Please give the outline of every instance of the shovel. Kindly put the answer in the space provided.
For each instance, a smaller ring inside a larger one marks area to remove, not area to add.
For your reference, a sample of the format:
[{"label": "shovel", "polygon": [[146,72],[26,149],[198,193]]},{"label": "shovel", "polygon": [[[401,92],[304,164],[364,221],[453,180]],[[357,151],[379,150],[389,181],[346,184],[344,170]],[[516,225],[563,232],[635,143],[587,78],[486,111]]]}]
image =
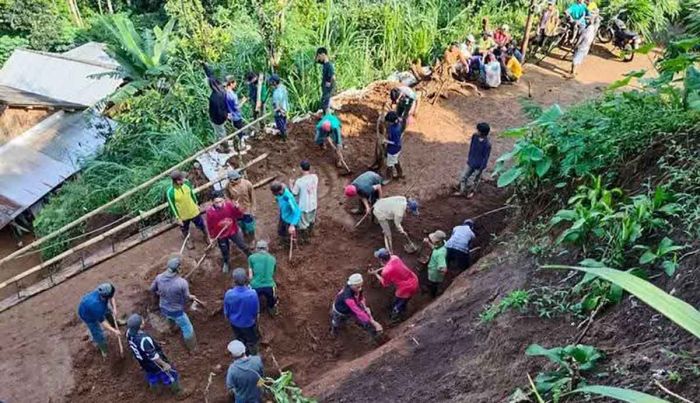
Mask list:
[{"label": "shovel", "polygon": [[419,249],[411,239],[408,235],[407,233],[404,233],[408,242],[408,243],[403,245],[405,253],[411,254],[416,253]]}]

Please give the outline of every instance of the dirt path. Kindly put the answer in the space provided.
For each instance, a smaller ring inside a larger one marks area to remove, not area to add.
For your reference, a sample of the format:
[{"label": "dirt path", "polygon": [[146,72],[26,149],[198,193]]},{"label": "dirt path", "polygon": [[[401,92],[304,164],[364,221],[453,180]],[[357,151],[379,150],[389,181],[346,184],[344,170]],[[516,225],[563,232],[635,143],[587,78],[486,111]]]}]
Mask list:
[{"label": "dirt path", "polygon": [[[76,316],[75,311],[80,296],[107,278],[116,284],[121,312],[154,310],[146,289],[154,276],[163,266],[167,254],[178,250],[180,242],[178,231],[170,231],[30,300],[0,315],[0,336],[3,359],[0,363],[0,399],[11,401],[140,401],[154,400],[148,392],[139,369],[130,357],[104,364],[89,346],[85,329]],[[280,264],[278,277],[281,300],[281,316],[273,320],[263,316],[261,326],[264,342],[271,350],[262,349],[267,368],[274,369],[271,359],[272,352],[282,368],[291,369],[301,384],[307,384],[333,368],[372,350],[361,334],[350,326],[336,342],[327,338],[327,310],[333,295],[351,272],[365,269],[373,260],[371,252],[382,244],[379,228],[367,222],[353,232],[346,229],[355,217],[347,213],[342,188],[351,177],[338,176],[329,152],[322,152],[312,144],[313,122],[293,126],[291,141],[284,143],[264,139],[254,144],[254,150],[271,152],[268,163],[250,172],[251,178],[257,180],[276,173],[286,179],[299,173],[294,171],[301,158],[310,158],[320,178],[320,224],[312,245],[301,248],[291,265],[287,264],[286,251],[273,250]],[[494,129],[492,160],[512,145],[513,139],[498,137],[499,130],[525,123],[518,99],[527,95],[530,81],[533,101],[547,105],[557,103],[567,105],[598,94],[607,84],[619,78],[620,73],[647,65],[642,59],[627,65],[591,56],[579,80],[568,80],[536,66],[528,66],[523,82],[487,92],[484,98],[465,98],[454,95],[435,106],[423,105],[416,124],[409,128],[402,156],[408,179],[388,185],[388,195],[402,194],[410,188],[423,201],[424,209],[420,219],[407,219],[407,228],[414,234],[424,234],[439,227],[446,231],[464,218],[494,208],[502,203],[505,195],[487,182],[481,194],[471,201],[441,197],[455,181],[465,162],[470,135],[477,121],[488,121]],[[210,392],[210,401],[224,401],[223,373],[229,361],[225,348],[232,335],[221,313],[211,317],[202,310],[191,314],[200,342],[199,352],[192,357],[186,354],[178,334],[156,335],[182,374],[186,401],[203,401],[202,394],[209,372],[217,371]],[[349,163],[357,175],[370,163],[377,111],[387,93],[375,89],[360,101],[349,105],[340,112],[347,138]],[[192,292],[214,307],[219,306],[229,281],[219,270],[218,250],[205,263],[203,272],[191,280]],[[274,240],[277,215],[275,206],[268,189],[260,189],[259,237]],[[371,283],[368,288],[368,299],[382,321],[386,320],[385,305],[391,300],[391,292]],[[479,242],[485,244],[505,226],[502,215],[482,221]],[[411,302],[410,313],[415,313],[429,301],[422,296]],[[201,240],[195,252],[188,252],[188,263],[199,257],[202,246]],[[234,254],[234,265],[244,265],[242,256]],[[417,268],[414,256],[404,256],[412,267]],[[165,396],[156,398],[159,402],[173,400]],[[388,332],[396,338],[400,330]]]}]

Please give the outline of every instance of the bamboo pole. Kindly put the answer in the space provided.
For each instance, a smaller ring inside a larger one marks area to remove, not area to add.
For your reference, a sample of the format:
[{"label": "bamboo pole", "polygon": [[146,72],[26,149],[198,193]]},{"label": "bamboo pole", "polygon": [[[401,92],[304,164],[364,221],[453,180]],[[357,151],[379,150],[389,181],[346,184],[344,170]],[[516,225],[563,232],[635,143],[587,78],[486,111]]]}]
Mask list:
[{"label": "bamboo pole", "polygon": [[[49,266],[60,261],[65,258],[74,254],[79,251],[95,244],[144,219],[152,216],[164,210],[168,207],[168,203],[164,203],[145,212],[141,212],[139,215],[104,233],[72,248],[5,281],[0,284],[0,290],[35,273],[36,273]],[[267,158],[269,154],[265,153],[248,162],[245,166],[238,170],[243,171],[253,165],[262,161]],[[215,184],[226,179],[226,175],[210,182],[195,189],[196,194],[211,187]]]},{"label": "bamboo pole", "polygon": [[0,268],[5,263],[13,259],[22,253],[35,247],[40,245],[62,233],[72,228],[130,196],[143,189],[153,184],[162,178],[168,175],[174,170],[184,165],[193,161],[198,157],[211,150],[216,148],[221,144],[231,139],[240,132],[248,128],[269,116],[269,113],[253,121],[242,128],[233,132],[233,133],[196,153],[190,157],[184,160],[129,191],[121,195],[109,202],[56,230],[1,259],[0,260]]}]

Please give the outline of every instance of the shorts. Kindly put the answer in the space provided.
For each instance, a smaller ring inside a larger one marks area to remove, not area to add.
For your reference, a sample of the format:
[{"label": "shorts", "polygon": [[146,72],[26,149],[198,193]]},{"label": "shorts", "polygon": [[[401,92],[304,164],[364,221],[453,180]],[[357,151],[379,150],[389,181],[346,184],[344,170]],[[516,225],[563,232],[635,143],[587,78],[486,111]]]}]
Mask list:
[{"label": "shorts", "polygon": [[302,212],[298,227],[302,230],[306,229],[313,225],[316,219],[316,214],[317,210],[314,210],[310,212]]},{"label": "shorts", "polygon": [[399,162],[399,157],[401,152],[399,151],[398,153],[394,154],[388,154],[387,152],[386,164],[388,167],[392,167],[397,165]]},{"label": "shorts", "polygon": [[154,373],[146,372],[146,378],[150,386],[155,386],[161,384],[167,386],[177,382],[179,378],[179,374],[175,369],[171,369],[171,370],[167,372],[161,371]]}]

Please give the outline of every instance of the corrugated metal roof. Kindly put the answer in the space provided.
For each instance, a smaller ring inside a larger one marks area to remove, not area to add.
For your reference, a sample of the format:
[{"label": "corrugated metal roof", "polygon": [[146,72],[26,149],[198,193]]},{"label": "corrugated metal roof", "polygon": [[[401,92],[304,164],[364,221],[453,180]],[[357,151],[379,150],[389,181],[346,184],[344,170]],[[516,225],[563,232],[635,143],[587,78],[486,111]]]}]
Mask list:
[{"label": "corrugated metal roof", "polygon": [[70,102],[60,100],[27,91],[22,90],[3,85],[0,85],[0,104],[4,104],[16,107],[47,107],[82,110],[86,106]]},{"label": "corrugated metal roof", "polygon": [[92,112],[83,112],[69,113],[61,111],[54,114],[18,137],[0,147],[0,212],[0,229],[23,211],[38,201],[68,178],[80,170],[86,157],[95,155],[105,142],[105,136],[115,127],[113,122]]},{"label": "corrugated metal roof", "polygon": [[105,51],[107,45],[96,42],[88,42],[80,46],[65,52],[61,55],[74,59],[94,63],[99,63],[116,68],[120,65]]},{"label": "corrugated metal roof", "polygon": [[55,99],[87,106],[92,106],[113,92],[122,83],[121,79],[106,75],[96,76],[105,73],[115,72],[114,65],[106,64],[93,61],[77,60],[65,55],[17,49],[5,63],[0,71],[0,84],[28,92],[38,94]]}]

